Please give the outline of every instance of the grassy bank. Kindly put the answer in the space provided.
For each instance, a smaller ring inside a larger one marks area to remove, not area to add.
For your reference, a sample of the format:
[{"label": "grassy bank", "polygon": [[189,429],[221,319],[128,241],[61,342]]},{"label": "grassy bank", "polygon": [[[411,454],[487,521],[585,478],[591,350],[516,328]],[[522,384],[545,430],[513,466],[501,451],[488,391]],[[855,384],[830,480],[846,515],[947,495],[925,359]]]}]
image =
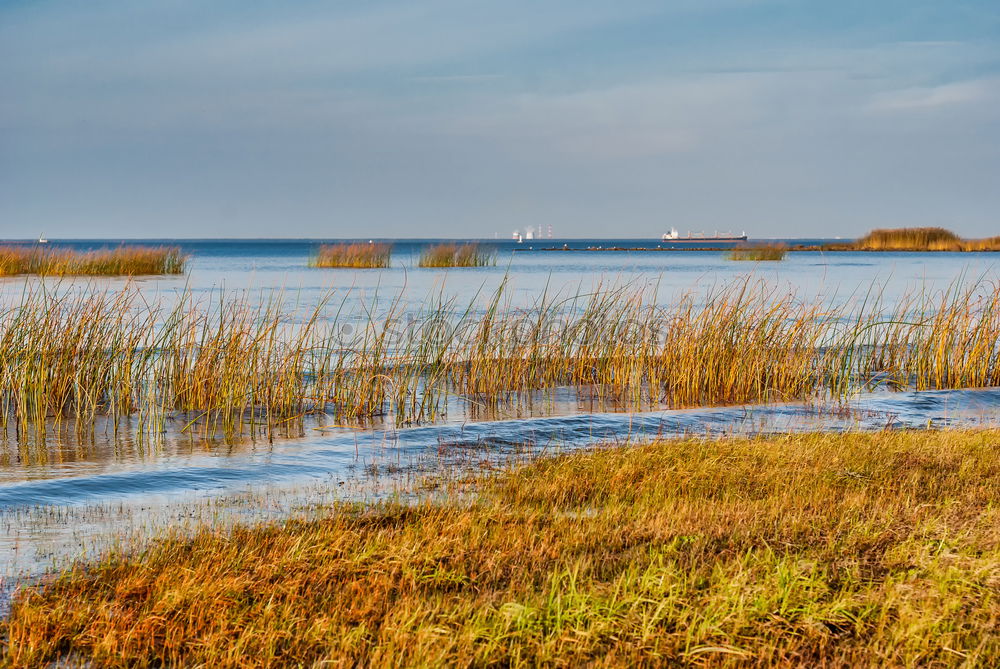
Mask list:
[{"label": "grassy bank", "polygon": [[742,261],[778,261],[783,260],[787,252],[787,247],[782,244],[772,244],[768,245],[752,245],[737,247],[727,253],[726,257],[731,260]]},{"label": "grassy bank", "polygon": [[325,268],[386,268],[390,266],[392,245],[387,243],[342,243],[321,245],[310,260],[310,266]]},{"label": "grassy bank", "polygon": [[476,243],[444,243],[426,247],[422,250],[418,263],[418,267],[433,268],[466,267],[481,267],[496,265],[496,251]]},{"label": "grassy bank", "polygon": [[88,251],[52,247],[0,246],[0,277],[29,274],[48,276],[124,276],[182,274],[187,259],[179,248],[128,246],[111,249]]},{"label": "grassy bank", "polygon": [[33,667],[63,657],[113,666],[314,666],[318,663],[389,665],[555,665],[687,662],[700,665],[993,666],[1000,655],[1000,448],[1000,432],[955,432],[793,436],[755,439],[666,441],[645,446],[612,448],[546,459],[477,481],[476,501],[334,508],[321,519],[164,540],[139,553],[116,553],[67,573],[47,586],[19,593],[0,634],[8,638],[3,664]]},{"label": "grassy bank", "polygon": [[834,244],[824,247],[828,250],[875,251],[913,251],[917,252],[940,251],[965,252],[976,251],[1000,251],[1000,236],[981,239],[963,239],[953,232],[942,228],[928,227],[926,228],[911,228],[877,229],[871,231],[857,241],[845,244]]}]

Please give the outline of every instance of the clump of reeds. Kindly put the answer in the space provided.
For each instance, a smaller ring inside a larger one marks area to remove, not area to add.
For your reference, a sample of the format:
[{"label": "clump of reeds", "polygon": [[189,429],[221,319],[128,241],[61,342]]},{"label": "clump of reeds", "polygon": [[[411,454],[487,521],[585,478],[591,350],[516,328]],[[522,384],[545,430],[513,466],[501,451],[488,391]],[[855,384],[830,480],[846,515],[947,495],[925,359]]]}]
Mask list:
[{"label": "clump of reeds", "polygon": [[132,287],[116,292],[71,291],[61,295],[34,288],[22,297],[21,303],[0,312],[0,426],[12,419],[22,428],[44,429],[47,422],[71,418],[82,429],[101,415],[119,419],[133,414],[160,415],[166,410],[190,411],[231,431],[244,418],[263,411],[269,418],[286,417],[299,412],[303,401],[301,358],[310,328],[286,339],[274,336],[280,319],[273,313],[237,300],[226,300],[214,311],[211,303],[194,308],[186,299],[174,310],[141,301]]},{"label": "clump of reeds", "polygon": [[496,253],[494,249],[483,246],[477,243],[444,243],[425,247],[422,251],[418,263],[420,267],[436,268],[459,267],[480,267],[496,265]]},{"label": "clump of reeds", "polygon": [[844,247],[849,249],[871,251],[1000,251],[1000,236],[982,239],[963,239],[950,230],[937,227],[878,229],[873,230],[855,242]]},{"label": "clump of reeds", "polygon": [[367,243],[350,243],[328,244],[321,245],[314,256],[310,261],[310,266],[332,268],[338,267],[345,268],[386,268],[390,266],[392,247],[390,243],[374,242]]},{"label": "clump of reeds", "polygon": [[726,255],[729,260],[746,261],[778,261],[783,260],[788,250],[786,244],[762,244],[760,245],[750,245],[737,247],[729,251]]},{"label": "clump of reeds", "polygon": [[627,288],[596,290],[592,295],[568,300],[545,299],[527,313],[503,305],[498,297],[472,327],[464,328],[449,370],[457,390],[484,398],[497,397],[507,393],[559,386],[576,387],[633,404],[664,403],[675,406],[736,403],[764,397],[787,398],[812,393],[824,383],[816,371],[816,347],[830,327],[829,317],[816,305],[804,305],[790,296],[775,296],[764,288],[742,283],[724,289],[709,297],[684,295],[668,308],[656,305],[655,295]]},{"label": "clump of reeds", "polygon": [[1000,490],[1000,432],[945,432],[819,434],[724,440],[679,440],[596,450],[549,458],[476,481],[477,501],[335,506],[324,517],[167,538],[136,552],[118,551],[16,593],[9,617],[0,623],[0,662],[15,666],[49,666],[69,658],[83,665],[240,667],[346,665],[543,666],[680,664],[778,666],[991,666],[1000,654],[997,527]]},{"label": "clump of reeds", "polygon": [[187,258],[178,247],[165,247],[123,246],[117,248],[91,251],[78,251],[73,249],[52,247],[2,246],[0,250],[0,276],[31,274],[55,276],[83,275],[88,276],[125,276],[178,274],[183,273]]}]

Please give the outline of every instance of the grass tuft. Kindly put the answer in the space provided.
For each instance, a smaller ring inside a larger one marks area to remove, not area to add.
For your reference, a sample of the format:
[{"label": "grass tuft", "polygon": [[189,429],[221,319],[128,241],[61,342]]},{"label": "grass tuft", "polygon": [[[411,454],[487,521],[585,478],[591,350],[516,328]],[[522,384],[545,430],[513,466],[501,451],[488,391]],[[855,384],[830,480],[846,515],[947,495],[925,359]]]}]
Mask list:
[{"label": "grass tuft", "polygon": [[118,248],[92,251],[79,251],[71,249],[47,247],[43,248],[34,247],[2,246],[0,250],[0,276],[31,274],[46,276],[69,276],[73,275],[104,276],[166,275],[183,273],[187,258],[178,247],[163,247],[122,246]]},{"label": "grass tuft", "polygon": [[481,267],[496,265],[496,250],[484,247],[477,243],[466,243],[462,244],[450,243],[445,243],[425,247],[422,251],[418,263],[418,267],[433,268],[464,267]]},{"label": "grass tuft", "polygon": [[350,665],[603,666],[672,664],[782,666],[994,666],[1000,653],[1000,510],[1000,432],[945,432],[787,435],[752,439],[666,441],[635,447],[608,448],[545,459],[499,474],[478,477],[476,501],[337,506],[325,517],[164,539],[139,552],[116,552],[16,594],[9,618],[0,624],[2,662],[9,666],[43,666],[66,659],[102,666],[206,666],[221,667]]},{"label": "grass tuft", "polygon": [[737,247],[728,252],[726,256],[729,260],[744,261],[778,261],[783,260],[787,252],[787,247],[783,244],[770,244],[766,245],[750,245]]},{"label": "grass tuft", "polygon": [[386,268],[390,266],[392,245],[387,243],[345,243],[321,245],[314,256],[310,261],[310,266],[325,268]]}]

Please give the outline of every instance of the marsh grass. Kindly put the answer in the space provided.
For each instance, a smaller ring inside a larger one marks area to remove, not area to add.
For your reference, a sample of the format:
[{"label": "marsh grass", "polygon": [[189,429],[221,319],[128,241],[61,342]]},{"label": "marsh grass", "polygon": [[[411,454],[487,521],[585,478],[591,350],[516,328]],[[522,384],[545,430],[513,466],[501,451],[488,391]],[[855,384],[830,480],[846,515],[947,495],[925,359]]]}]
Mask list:
[{"label": "marsh grass", "polygon": [[791,297],[774,296],[746,284],[736,284],[713,293],[700,305],[700,296],[681,296],[672,307],[657,307],[654,293],[625,288],[598,289],[591,294],[566,298],[544,297],[526,314],[520,314],[498,298],[462,339],[460,351],[453,358],[451,375],[459,391],[487,400],[507,393],[557,386],[576,386],[617,400],[635,403],[651,402],[679,406],[742,402],[751,397],[795,397],[815,389],[821,378],[816,369],[816,344],[831,323],[816,307],[800,304]]},{"label": "marsh grass", "polygon": [[310,266],[324,268],[386,268],[390,266],[392,245],[387,243],[345,243],[321,245],[314,256],[310,261]]},{"label": "marsh grass", "polygon": [[660,305],[654,289],[622,286],[569,295],[543,294],[534,305],[516,307],[504,285],[482,307],[440,300],[416,315],[417,330],[404,330],[400,299],[365,306],[353,335],[343,339],[338,318],[328,319],[329,296],[308,309],[288,310],[278,295],[258,302],[246,293],[223,293],[199,300],[184,294],[173,307],[143,300],[134,286],[118,291],[54,291],[35,286],[0,311],[0,425],[39,432],[68,419],[80,430],[97,421],[137,419],[140,434],[162,432],[168,422],[181,420],[184,430],[231,436],[246,433],[267,435],[310,414],[327,414],[359,425],[378,418],[401,425],[436,420],[454,400],[474,405],[482,416],[540,391],[569,387],[583,400],[597,399],[623,409],[720,405],[845,396],[860,389],[881,386],[919,389],[1000,386],[1000,291],[987,283],[935,294],[915,294],[886,307],[876,295],[840,306],[802,300],[747,279],[701,294],[680,295],[668,306]]},{"label": "marsh grass", "polygon": [[742,261],[778,261],[783,260],[787,252],[787,247],[783,244],[765,244],[763,245],[754,245],[740,246],[733,249],[726,254],[726,257],[731,260]]},{"label": "marsh grass", "polygon": [[596,665],[667,664],[781,666],[993,666],[1000,651],[1000,511],[1000,432],[951,432],[799,435],[749,439],[665,441],[641,446],[608,448],[550,458],[467,482],[478,494],[449,502],[334,506],[325,517],[167,538],[136,552],[119,550],[17,594],[0,634],[8,639],[1,661],[8,666],[41,666],[61,659],[110,666],[524,665]]},{"label": "marsh grass", "polygon": [[464,267],[479,267],[492,266],[496,264],[496,251],[476,243],[444,243],[426,247],[422,250],[418,263],[418,267],[433,268]]},{"label": "marsh grass", "polygon": [[874,229],[854,243],[833,245],[838,250],[889,251],[1000,251],[1000,236],[982,239],[962,239],[952,231],[937,227],[916,228]]},{"label": "marsh grass", "polygon": [[81,251],[56,247],[0,246],[0,277],[27,274],[50,276],[125,276],[182,274],[187,258],[178,247],[164,247],[123,246],[118,248],[89,251]]}]

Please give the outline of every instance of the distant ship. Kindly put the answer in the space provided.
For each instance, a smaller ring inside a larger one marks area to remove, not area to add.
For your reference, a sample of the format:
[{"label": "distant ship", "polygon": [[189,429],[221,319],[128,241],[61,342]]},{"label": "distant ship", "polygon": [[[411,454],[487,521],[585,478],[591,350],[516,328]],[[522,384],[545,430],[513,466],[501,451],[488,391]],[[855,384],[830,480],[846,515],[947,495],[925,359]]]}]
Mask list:
[{"label": "distant ship", "polygon": [[677,242],[681,243],[688,242],[736,242],[745,241],[749,238],[744,231],[740,235],[730,232],[716,232],[712,235],[708,235],[703,232],[688,232],[687,236],[681,237],[676,228],[672,228],[669,232],[662,235],[662,241],[669,242]]},{"label": "distant ship", "polygon": [[48,243],[47,237],[46,239],[43,232],[39,237],[37,241],[37,243],[41,244]]}]

